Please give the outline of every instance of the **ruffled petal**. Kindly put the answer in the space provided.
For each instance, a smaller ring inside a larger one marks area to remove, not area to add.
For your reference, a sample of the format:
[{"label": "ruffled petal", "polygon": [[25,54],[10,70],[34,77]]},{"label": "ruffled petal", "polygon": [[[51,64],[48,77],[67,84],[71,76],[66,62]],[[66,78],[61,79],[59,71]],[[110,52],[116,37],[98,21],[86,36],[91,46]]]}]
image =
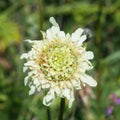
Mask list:
[{"label": "ruffled petal", "polygon": [[93,87],[94,87],[98,84],[97,83],[91,76],[85,74],[81,74],[83,75],[80,75],[80,79],[82,82],[87,84]]},{"label": "ruffled petal", "polygon": [[32,72],[29,72],[27,76],[25,77],[24,82],[25,87],[28,83],[29,78],[34,74],[34,71],[30,71]]},{"label": "ruffled petal", "polygon": [[61,97],[66,97],[69,101],[70,97],[70,90],[66,88],[61,90],[63,91],[62,92]]},{"label": "ruffled petal", "polygon": [[53,24],[53,26],[59,27],[59,26],[55,19],[53,18],[55,17],[50,17],[49,21],[50,21],[51,24]]},{"label": "ruffled petal", "polygon": [[80,38],[84,30],[80,28],[79,28],[73,33],[72,34],[72,40],[74,41],[78,41]]},{"label": "ruffled petal", "polygon": [[60,31],[59,34],[59,38],[61,39],[65,39],[65,35],[64,31]]},{"label": "ruffled petal", "polygon": [[59,86],[55,86],[54,89],[57,95],[59,96],[61,92],[61,90]]},{"label": "ruffled petal", "polygon": [[27,59],[29,57],[27,53],[23,53],[20,57],[20,59]]},{"label": "ruffled petal", "polygon": [[69,101],[68,107],[71,108],[72,106],[72,104],[74,100],[74,94],[72,90],[71,92],[71,97]]},{"label": "ruffled petal", "polygon": [[53,40],[59,35],[60,31],[59,27],[52,26],[52,27],[47,30],[46,32],[46,36],[47,40],[51,41],[52,40]]},{"label": "ruffled petal", "polygon": [[87,38],[86,35],[82,35],[78,41],[77,43],[78,47],[79,45],[80,47]]},{"label": "ruffled petal", "polygon": [[43,31],[40,31],[42,34],[44,40],[46,37],[46,33]]},{"label": "ruffled petal", "polygon": [[79,80],[72,80],[72,83],[75,89],[79,89],[77,90],[81,89],[80,82]]},{"label": "ruffled petal", "polygon": [[23,67],[23,72],[26,72],[28,69],[28,67]]},{"label": "ruffled petal", "polygon": [[35,93],[35,86],[31,85],[30,88],[29,95],[31,95]]},{"label": "ruffled petal", "polygon": [[38,79],[35,79],[34,78],[33,83],[35,86],[39,86],[40,84],[40,83]]},{"label": "ruffled petal", "polygon": [[79,71],[84,73],[86,70],[90,70],[94,67],[93,66],[90,62],[86,61],[84,61],[80,63],[79,66]]},{"label": "ruffled petal", "polygon": [[29,76],[26,76],[24,80],[24,85],[26,86],[28,82],[29,78]]},{"label": "ruffled petal", "polygon": [[50,90],[47,94],[43,99],[43,103],[44,105],[49,106],[51,105],[52,101],[55,97],[54,91],[55,90],[51,89]]},{"label": "ruffled petal", "polygon": [[26,39],[25,41],[30,43],[31,44],[37,43],[41,40],[34,40]]},{"label": "ruffled petal", "polygon": [[64,99],[64,97],[68,99],[69,103],[68,107],[71,108],[72,104],[74,100],[74,90],[73,89],[69,89],[65,88],[66,89],[62,89],[62,92],[61,97],[63,97]]},{"label": "ruffled petal", "polygon": [[89,60],[93,59],[94,57],[94,55],[92,51],[87,51],[83,53],[83,58]]},{"label": "ruffled petal", "polygon": [[50,84],[46,83],[41,85],[42,89],[45,89],[50,88]]},{"label": "ruffled petal", "polygon": [[35,62],[36,61],[29,61],[25,63],[24,62],[24,66],[34,66]]}]

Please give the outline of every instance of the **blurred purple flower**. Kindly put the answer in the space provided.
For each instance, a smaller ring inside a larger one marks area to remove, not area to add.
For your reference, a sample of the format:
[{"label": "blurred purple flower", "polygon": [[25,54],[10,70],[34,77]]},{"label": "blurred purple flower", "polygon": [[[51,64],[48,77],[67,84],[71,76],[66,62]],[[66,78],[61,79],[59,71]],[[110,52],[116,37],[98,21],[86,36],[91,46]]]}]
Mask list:
[{"label": "blurred purple flower", "polygon": [[106,110],[106,113],[109,117],[112,113],[113,111],[113,106],[108,106]]},{"label": "blurred purple flower", "polygon": [[120,104],[120,98],[118,98],[113,92],[109,97],[114,103],[115,104],[117,105]]},{"label": "blurred purple flower", "polygon": [[114,102],[116,105],[120,104],[120,98],[116,98],[115,97]]},{"label": "blurred purple flower", "polygon": [[109,98],[112,100],[116,99],[116,95],[113,93],[111,94],[110,94]]}]

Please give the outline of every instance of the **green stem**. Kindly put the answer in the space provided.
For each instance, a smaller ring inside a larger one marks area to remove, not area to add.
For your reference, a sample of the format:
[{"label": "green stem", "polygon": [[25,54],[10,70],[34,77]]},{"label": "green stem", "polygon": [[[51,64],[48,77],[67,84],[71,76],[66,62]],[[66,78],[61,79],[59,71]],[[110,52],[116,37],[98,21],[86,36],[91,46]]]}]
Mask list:
[{"label": "green stem", "polygon": [[47,114],[48,120],[51,120],[51,114],[50,109],[51,108],[47,107]]},{"label": "green stem", "polygon": [[61,98],[60,106],[60,110],[58,118],[58,120],[63,120],[63,116],[65,105],[65,98]]}]

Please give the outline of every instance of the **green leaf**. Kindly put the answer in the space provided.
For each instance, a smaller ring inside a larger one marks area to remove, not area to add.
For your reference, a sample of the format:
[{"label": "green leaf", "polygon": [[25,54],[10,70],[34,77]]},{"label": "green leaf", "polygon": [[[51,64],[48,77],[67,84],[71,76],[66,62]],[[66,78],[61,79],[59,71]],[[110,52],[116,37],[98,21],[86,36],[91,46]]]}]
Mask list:
[{"label": "green leaf", "polygon": [[6,16],[1,15],[0,18],[0,52],[3,52],[10,44],[14,43],[18,43],[19,42],[21,37],[19,27],[16,23],[9,20],[9,18],[8,20]]},{"label": "green leaf", "polygon": [[103,63],[108,64],[114,64],[119,61],[120,61],[120,50],[116,51],[115,52],[111,54],[102,61]]}]

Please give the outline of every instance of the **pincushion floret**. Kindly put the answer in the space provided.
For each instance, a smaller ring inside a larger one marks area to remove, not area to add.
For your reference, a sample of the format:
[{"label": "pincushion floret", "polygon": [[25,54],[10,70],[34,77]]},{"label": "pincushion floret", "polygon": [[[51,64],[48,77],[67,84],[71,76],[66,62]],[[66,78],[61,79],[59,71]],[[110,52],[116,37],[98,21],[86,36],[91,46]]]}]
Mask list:
[{"label": "pincushion floret", "polygon": [[65,41],[55,40],[54,40],[52,41],[45,46],[47,47],[43,47],[43,48],[40,54],[40,67],[45,76],[46,79],[53,81],[60,81],[69,80],[72,76],[77,68],[78,61],[78,57],[76,57],[80,54],[77,54],[76,48],[74,51],[73,45],[74,46],[71,42],[71,44]]},{"label": "pincushion floret", "polygon": [[64,31],[60,31],[60,29],[57,23],[53,17],[51,17],[50,20],[51,24],[52,22],[52,27],[51,27],[45,32],[41,31],[43,36],[43,40],[27,40],[32,46],[31,50],[27,53],[23,53],[21,56],[21,59],[26,59],[27,63],[24,63],[23,72],[27,71],[28,75],[25,78],[25,85],[28,85],[30,88],[29,94],[33,94],[37,91],[41,91],[45,90],[47,91],[47,95],[43,98],[43,104],[47,106],[51,105],[53,99],[57,97],[67,98],[69,103],[69,107],[71,107],[74,100],[74,90],[76,89],[78,90],[82,88],[81,86],[85,86],[87,83],[89,86],[93,86],[93,87],[97,85],[96,81],[90,76],[86,74],[86,70],[87,71],[93,68],[93,67],[90,61],[88,61],[94,58],[93,52],[89,51],[86,51],[86,49],[83,44],[83,43],[86,39],[86,35],[83,34],[84,30],[81,28],[79,28],[74,32],[70,35],[71,34],[65,34]]}]

